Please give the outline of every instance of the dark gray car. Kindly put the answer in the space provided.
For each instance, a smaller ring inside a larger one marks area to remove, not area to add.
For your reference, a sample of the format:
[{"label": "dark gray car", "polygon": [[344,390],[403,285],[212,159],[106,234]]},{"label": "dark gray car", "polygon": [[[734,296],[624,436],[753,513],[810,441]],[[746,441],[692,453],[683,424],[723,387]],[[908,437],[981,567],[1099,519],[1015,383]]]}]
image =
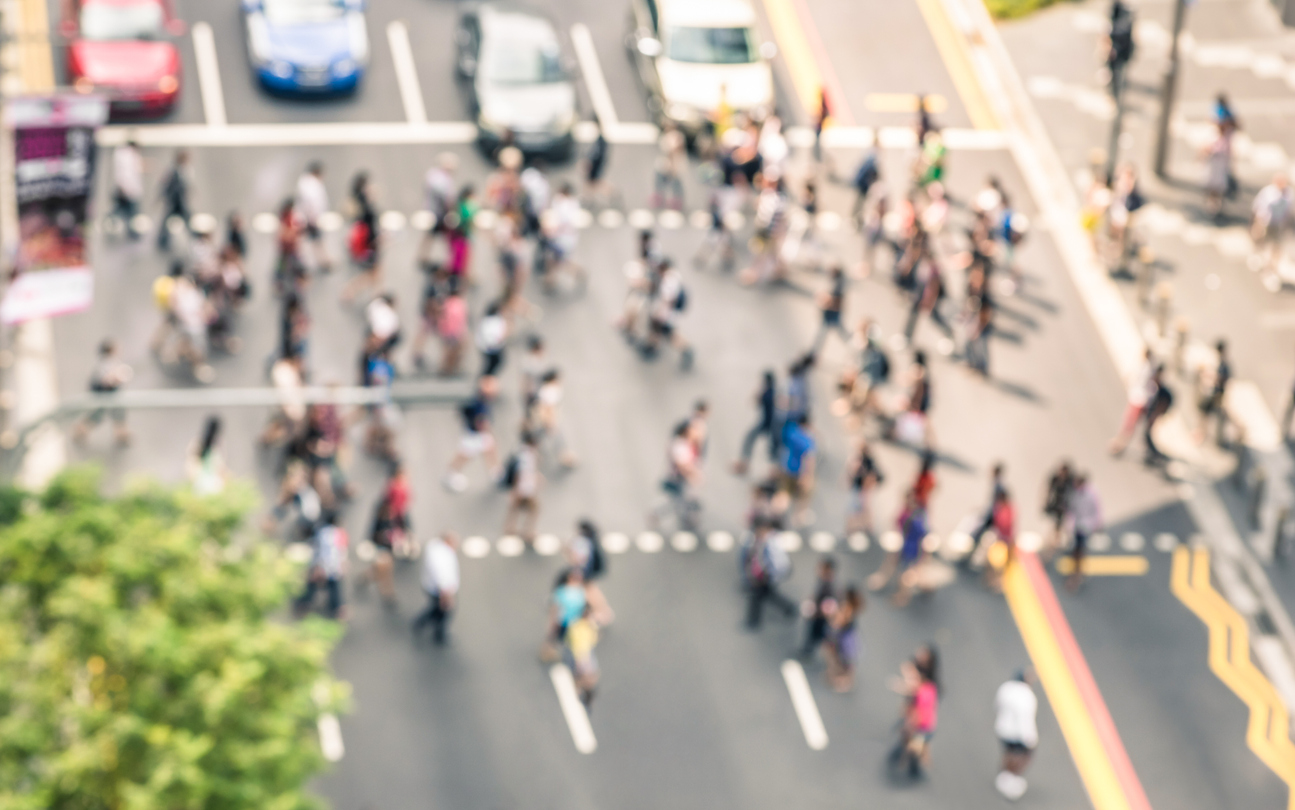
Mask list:
[{"label": "dark gray car", "polygon": [[571,79],[570,62],[563,50],[562,41],[549,18],[539,12],[511,3],[487,3],[467,9],[461,16],[455,33],[456,71],[465,91],[479,131],[479,143],[491,154],[510,142],[528,154],[547,154],[564,159],[572,153],[573,130],[578,118],[575,88]]}]

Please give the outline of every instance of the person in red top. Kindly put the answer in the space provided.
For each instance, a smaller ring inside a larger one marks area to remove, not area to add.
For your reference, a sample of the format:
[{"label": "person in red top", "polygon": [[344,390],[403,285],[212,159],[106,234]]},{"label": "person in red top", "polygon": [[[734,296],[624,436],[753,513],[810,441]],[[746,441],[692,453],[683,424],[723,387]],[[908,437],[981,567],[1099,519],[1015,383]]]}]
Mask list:
[{"label": "person in red top", "polygon": [[938,709],[941,691],[938,674],[938,655],[934,646],[927,644],[918,648],[911,660],[901,665],[900,679],[891,687],[906,696],[900,740],[889,754],[889,764],[897,772],[915,779],[921,776],[924,768],[929,767],[930,745],[938,723]]},{"label": "person in red top", "polygon": [[934,453],[928,450],[923,453],[919,473],[912,487],[912,491],[918,505],[925,509],[929,507],[930,496],[936,486],[936,481],[933,470],[935,459]]},{"label": "person in red top", "polygon": [[372,564],[366,573],[363,581],[375,583],[384,602],[394,607],[396,596],[393,576],[394,556],[407,552],[409,523],[408,514],[411,497],[410,483],[403,465],[396,461],[393,465],[383,492],[377,505],[370,533],[375,552]]}]

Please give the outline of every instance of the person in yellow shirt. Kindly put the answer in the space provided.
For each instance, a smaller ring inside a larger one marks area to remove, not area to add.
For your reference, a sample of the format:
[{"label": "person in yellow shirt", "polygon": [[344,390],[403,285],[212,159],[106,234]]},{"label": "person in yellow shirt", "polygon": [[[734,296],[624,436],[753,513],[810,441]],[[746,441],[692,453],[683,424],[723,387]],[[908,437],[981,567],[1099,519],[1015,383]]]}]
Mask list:
[{"label": "person in yellow shirt", "polygon": [[587,711],[590,707],[599,678],[599,667],[594,652],[599,636],[597,624],[592,617],[592,608],[587,602],[580,618],[567,627],[566,641],[570,664],[579,696]]}]

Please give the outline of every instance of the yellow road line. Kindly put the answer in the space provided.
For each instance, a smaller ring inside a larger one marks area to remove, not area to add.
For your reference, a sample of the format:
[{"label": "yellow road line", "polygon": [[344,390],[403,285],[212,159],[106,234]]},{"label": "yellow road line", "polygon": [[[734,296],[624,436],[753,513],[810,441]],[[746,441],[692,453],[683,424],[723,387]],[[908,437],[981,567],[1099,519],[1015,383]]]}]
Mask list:
[{"label": "yellow road line", "polygon": [[993,130],[1000,128],[996,117],[975,75],[966,43],[949,18],[941,0],[916,0],[924,17],[949,74],[975,128]]},{"label": "yellow road line", "polygon": [[1103,745],[1093,720],[1085,708],[1085,703],[1036,594],[1020,564],[1012,564],[1003,575],[1003,590],[1026,647],[1064,736],[1093,805],[1098,810],[1128,810],[1129,804],[1110,758]]},{"label": "yellow road line", "polygon": [[[1084,574],[1088,576],[1144,576],[1149,570],[1149,562],[1145,557],[1136,555],[1104,555],[1084,557],[1082,565]],[[1063,557],[1057,561],[1055,566],[1058,573],[1065,575],[1073,574],[1073,558]]]},{"label": "yellow road line", "polygon": [[21,76],[25,93],[45,93],[55,90],[53,62],[48,15],[45,0],[20,0],[20,23],[18,39],[21,44]]},{"label": "yellow road line", "polygon": [[[806,112],[812,114],[818,109],[820,91],[823,86],[823,79],[808,39],[803,29],[798,15],[790,0],[763,0],[779,48],[779,52],[788,69],[794,89]],[[843,99],[837,99],[837,103],[842,103]]]},{"label": "yellow road line", "polygon": [[1250,711],[1246,737],[1248,748],[1288,786],[1288,808],[1295,810],[1295,746],[1289,738],[1289,714],[1277,691],[1251,661],[1247,626],[1243,617],[1212,588],[1208,549],[1198,549],[1194,552],[1180,547],[1174,551],[1171,574],[1171,590],[1208,628],[1208,658],[1211,671],[1246,704]]}]

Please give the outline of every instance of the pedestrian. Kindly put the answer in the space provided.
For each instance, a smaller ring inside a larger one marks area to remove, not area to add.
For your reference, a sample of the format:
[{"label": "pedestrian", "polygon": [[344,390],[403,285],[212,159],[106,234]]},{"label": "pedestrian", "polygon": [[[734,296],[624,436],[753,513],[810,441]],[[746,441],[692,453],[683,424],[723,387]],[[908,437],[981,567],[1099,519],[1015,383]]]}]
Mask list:
[{"label": "pedestrian", "polygon": [[225,246],[234,252],[240,263],[245,261],[247,253],[247,241],[242,216],[236,209],[227,214],[225,226]]},{"label": "pedestrian", "polygon": [[579,617],[566,628],[565,638],[564,661],[571,670],[579,699],[588,713],[590,708],[600,676],[600,669],[594,651],[599,639],[598,624],[594,619],[592,606],[587,600]]},{"label": "pedestrian", "polygon": [[520,445],[505,466],[502,482],[509,490],[509,503],[506,513],[503,532],[506,536],[519,533],[522,540],[530,546],[534,541],[539,508],[539,491],[542,481],[542,475],[539,468],[539,455],[537,438],[533,432],[526,431],[522,433]]},{"label": "pedestrian", "polygon": [[1283,254],[1282,244],[1286,231],[1290,228],[1292,210],[1295,200],[1287,175],[1280,172],[1256,194],[1252,207],[1251,237],[1254,243],[1255,253],[1250,263],[1252,268],[1268,274],[1273,272]]},{"label": "pedestrian", "polygon": [[1232,377],[1232,371],[1228,357],[1226,341],[1220,338],[1215,344],[1216,364],[1208,384],[1208,390],[1199,401],[1199,422],[1196,439],[1198,443],[1204,443],[1208,429],[1208,421],[1215,419],[1215,442],[1220,447],[1225,446],[1226,430],[1229,419],[1227,410],[1226,393]]},{"label": "pedestrian", "polygon": [[850,585],[830,618],[829,633],[823,644],[828,663],[827,678],[834,691],[841,693],[849,692],[852,688],[861,645],[858,636],[857,622],[864,609],[865,601],[862,594],[855,585]]},{"label": "pedestrian", "polygon": [[376,583],[384,604],[390,609],[396,606],[396,595],[393,575],[395,556],[408,556],[410,528],[409,507],[411,488],[409,479],[403,464],[397,461],[393,464],[383,491],[377,503],[370,531],[370,540],[376,549],[372,564],[365,573],[365,581]]},{"label": "pedestrian", "polygon": [[668,470],[660,486],[666,495],[666,501],[652,510],[647,518],[652,525],[658,524],[663,513],[670,512],[680,529],[695,531],[702,506],[696,494],[696,489],[701,479],[700,455],[688,419],[676,426],[668,446]]},{"label": "pedestrian", "polygon": [[852,183],[855,193],[855,197],[851,211],[851,217],[859,230],[863,230],[865,223],[865,211],[870,192],[880,178],[878,155],[874,141],[868,145],[864,158],[856,172]]},{"label": "pedestrian", "polygon": [[662,258],[655,268],[650,285],[647,305],[648,317],[648,336],[641,350],[645,357],[654,358],[663,342],[673,347],[679,352],[680,369],[685,372],[691,370],[694,360],[694,350],[678,330],[677,321],[687,307],[689,296],[681,275],[669,258]]},{"label": "pedestrian", "polygon": [[461,373],[461,367],[463,352],[468,336],[468,305],[462,289],[456,277],[449,276],[447,282],[447,293],[441,304],[436,326],[437,334],[441,342],[442,353],[439,373],[444,376],[455,376]]},{"label": "pedestrian", "polygon": [[446,532],[427,544],[423,551],[423,565],[420,578],[421,585],[428,598],[427,607],[413,620],[412,629],[416,638],[427,624],[432,624],[433,642],[437,645],[442,645],[446,642],[448,625],[457,603],[460,585],[460,568],[457,554],[458,538],[453,532]]},{"label": "pedestrian", "polygon": [[480,377],[497,377],[504,363],[506,346],[509,335],[509,325],[502,313],[500,303],[495,300],[487,305],[484,315],[477,326],[476,337],[476,345],[481,355]]},{"label": "pedestrian", "polygon": [[807,617],[805,636],[800,652],[801,658],[811,658],[828,637],[830,619],[837,607],[835,579],[836,569],[836,560],[830,556],[825,556],[818,562],[817,575],[812,598],[804,603],[801,610]]},{"label": "pedestrian", "polygon": [[884,479],[871,452],[871,447],[867,439],[863,439],[848,469],[849,485],[851,496],[849,510],[846,521],[846,533],[863,532],[869,536],[874,535],[873,500],[875,491]]},{"label": "pedestrian", "polygon": [[1013,562],[1016,556],[1015,511],[1009,491],[1005,487],[995,492],[992,514],[992,527],[996,541],[988,556],[989,565],[985,567],[984,579],[986,586],[995,592],[1000,592],[1003,573]]},{"label": "pedestrian", "polygon": [[596,129],[595,138],[589,149],[584,162],[584,201],[591,206],[596,203],[607,205],[610,201],[610,188],[604,177],[609,156],[610,147],[600,122],[595,121]]},{"label": "pedestrian", "polygon": [[809,507],[813,492],[817,457],[817,449],[808,414],[804,412],[795,418],[784,420],[780,440],[780,477],[782,490],[791,504],[791,520],[794,525],[803,526],[812,522],[812,514]]},{"label": "pedestrian", "polygon": [[964,351],[969,367],[983,378],[989,378],[989,351],[990,341],[994,328],[993,320],[995,308],[988,294],[982,294],[971,300],[972,314]]},{"label": "pedestrian", "polygon": [[470,252],[472,232],[478,208],[475,198],[475,188],[470,184],[465,184],[460,190],[452,215],[448,218],[450,255],[449,268],[451,275],[458,277],[461,284],[470,284],[471,258]]},{"label": "pedestrian", "polygon": [[832,107],[826,87],[820,87],[818,102],[813,119],[814,133],[813,155],[815,163],[823,164],[822,135],[832,116]]},{"label": "pedestrian", "polygon": [[1049,477],[1044,502],[1044,513],[1052,523],[1048,547],[1051,552],[1061,547],[1063,530],[1069,513],[1069,507],[1075,476],[1069,461],[1062,461]]},{"label": "pedestrian", "polygon": [[491,404],[497,393],[497,381],[492,377],[483,377],[478,380],[474,396],[460,407],[460,414],[463,424],[463,432],[443,482],[448,491],[458,493],[466,491],[469,482],[462,470],[473,458],[483,457],[488,466],[490,478],[498,480],[498,458],[495,440],[491,430]]},{"label": "pedestrian", "polygon": [[297,182],[295,198],[295,208],[303,223],[304,236],[312,249],[312,261],[320,273],[330,273],[332,261],[324,239],[321,223],[321,219],[329,210],[329,198],[323,181],[324,167],[321,161],[315,160],[310,163]]},{"label": "pedestrian", "polygon": [[194,493],[200,496],[206,496],[218,494],[223,491],[228,474],[219,445],[222,425],[220,417],[212,415],[205,421],[200,440],[190,447],[186,462],[186,472]]},{"label": "pedestrian", "polygon": [[581,569],[574,567],[567,567],[561,572],[550,597],[549,612],[549,626],[540,654],[541,660],[551,663],[560,660],[568,629],[575,622],[583,617],[588,603]]},{"label": "pedestrian", "polygon": [[905,698],[899,743],[891,751],[888,760],[893,770],[914,779],[920,777],[930,761],[930,744],[938,723],[938,710],[941,694],[938,653],[933,645],[928,644],[918,648],[911,660],[902,663],[898,682],[891,686]]},{"label": "pedestrian", "polygon": [[858,366],[845,371],[838,386],[840,397],[833,405],[832,414],[843,417],[853,414],[862,419],[868,412],[881,413],[877,397],[880,387],[890,380],[891,365],[889,357],[881,343],[881,328],[870,318],[865,318],[859,324],[852,345],[858,352]]},{"label": "pedestrian", "polygon": [[942,272],[936,262],[930,261],[924,264],[925,271],[918,277],[918,284],[913,294],[904,332],[905,340],[911,343],[921,314],[926,313],[945,335],[946,343],[941,344],[945,349],[941,353],[947,355],[952,353],[953,329],[940,310],[947,295],[947,291]]},{"label": "pedestrian", "polygon": [[382,272],[379,218],[373,199],[368,172],[360,171],[352,178],[350,195],[353,212],[353,219],[348,237],[348,251],[352,262],[359,273],[342,290],[342,303],[350,303],[361,290],[375,290],[381,287]]},{"label": "pedestrian", "polygon": [[1032,676],[1028,670],[1022,669],[998,688],[995,699],[995,733],[1003,747],[1002,766],[995,780],[995,786],[1004,797],[1012,801],[1019,800],[1026,792],[1027,782],[1023,774],[1028,765],[1038,741],[1037,718],[1038,699],[1031,686]]},{"label": "pedestrian", "polygon": [[421,241],[419,251],[419,260],[423,263],[431,263],[434,244],[438,238],[447,239],[451,229],[450,216],[455,204],[455,176],[459,162],[458,156],[448,151],[437,156],[435,165],[426,172],[424,179],[424,191],[427,208],[431,218],[430,224]]},{"label": "pedestrian", "polygon": [[768,520],[756,520],[746,557],[745,571],[748,596],[746,616],[746,626],[753,630],[760,626],[764,602],[768,601],[781,608],[785,616],[790,617],[796,614],[796,605],[779,591],[779,585],[791,575],[791,562],[787,553],[778,542],[773,526]]},{"label": "pedestrian", "polygon": [[273,279],[275,293],[281,296],[293,293],[304,293],[308,277],[305,265],[301,260],[300,249],[302,222],[297,214],[294,201],[290,198],[281,201],[278,211],[276,242],[277,249]]},{"label": "pedestrian", "polygon": [[540,447],[547,445],[562,467],[566,469],[573,468],[577,462],[575,454],[571,451],[560,421],[560,408],[563,398],[563,391],[560,371],[555,368],[547,370],[541,378],[534,397],[527,420]]},{"label": "pedestrian", "polygon": [[123,231],[131,241],[139,240],[140,235],[136,229],[136,220],[144,194],[143,160],[137,142],[131,138],[125,144],[114,149],[113,156],[113,208],[111,216],[119,222]]},{"label": "pedestrian", "polygon": [[1154,439],[1154,428],[1158,422],[1172,407],[1174,397],[1164,378],[1164,364],[1158,364],[1153,372],[1150,383],[1152,392],[1148,400],[1144,422],[1144,441],[1146,452],[1143,463],[1152,466],[1162,466],[1170,460],[1169,456],[1159,449]]},{"label": "pedestrian", "polygon": [[1225,200],[1235,194],[1237,184],[1233,171],[1232,159],[1233,153],[1233,136],[1235,132],[1235,124],[1229,120],[1218,121],[1216,136],[1203,153],[1206,161],[1206,208],[1217,224],[1223,221]]},{"label": "pedestrian", "polygon": [[[98,360],[91,373],[89,385],[90,391],[95,394],[112,394],[131,380],[133,373],[132,368],[121,360],[118,345],[115,340],[108,338],[99,343]],[[126,425],[126,410],[120,407],[96,407],[76,422],[73,428],[74,439],[79,443],[84,442],[90,431],[107,416],[113,422],[116,443],[122,447],[130,442],[131,434]]]},{"label": "pedestrian", "polygon": [[810,352],[797,358],[789,365],[786,385],[781,404],[781,420],[786,421],[796,421],[802,416],[808,415],[812,412],[810,375],[816,363],[816,356]]},{"label": "pedestrian", "polygon": [[1003,475],[1005,468],[1003,462],[996,462],[993,466],[991,472],[991,490],[988,504],[983,512],[980,520],[971,534],[973,541],[979,544],[984,534],[990,529],[994,527],[994,512],[1000,496],[1005,489],[1003,481]]},{"label": "pedestrian", "polygon": [[656,210],[664,207],[676,210],[683,210],[683,187],[680,173],[686,161],[686,142],[683,134],[672,124],[667,124],[663,129],[658,139],[658,154],[654,167],[653,188],[651,207]]},{"label": "pedestrian", "polygon": [[830,284],[829,290],[820,296],[819,303],[821,318],[820,325],[811,348],[811,353],[817,355],[829,333],[836,332],[847,346],[851,338],[843,323],[843,315],[846,293],[846,278],[843,265],[838,264],[833,266],[829,274]]},{"label": "pedestrian", "polygon": [[346,620],[343,591],[343,579],[347,563],[348,538],[345,529],[338,525],[338,515],[334,512],[325,514],[312,540],[313,553],[307,572],[307,580],[303,592],[293,601],[294,616],[301,617],[312,609],[318,591],[322,588],[327,596],[325,615],[329,618],[337,620]]},{"label": "pedestrian", "polygon": [[157,248],[162,252],[170,249],[173,221],[175,229],[190,233],[191,210],[190,205],[190,196],[192,183],[188,151],[181,149],[176,151],[171,168],[169,169],[161,189],[161,198],[163,206],[163,213],[159,223],[157,242]]},{"label": "pedestrian", "polygon": [[582,518],[577,525],[577,531],[568,542],[564,550],[564,555],[568,564],[581,570],[585,586],[586,597],[592,609],[592,617],[599,627],[605,627],[613,623],[615,615],[596,580],[604,576],[607,570],[607,554],[602,545],[599,531],[592,521]]},{"label": "pedestrian", "polygon": [[1072,522],[1071,571],[1067,579],[1067,586],[1072,592],[1077,591],[1083,581],[1084,575],[1083,567],[1089,538],[1095,533],[1102,530],[1103,524],[1101,505],[1095,488],[1087,473],[1076,473],[1068,507]]},{"label": "pedestrian", "polygon": [[777,391],[775,374],[772,369],[767,369],[763,373],[761,386],[754,397],[757,409],[757,418],[755,423],[745,434],[741,447],[741,457],[733,463],[733,472],[738,475],[745,475],[748,470],[755,443],[762,436],[766,437],[770,462],[776,462],[778,457]]},{"label": "pedestrian", "polygon": [[906,495],[905,504],[896,521],[896,525],[901,537],[900,548],[888,554],[881,567],[868,578],[867,587],[874,592],[882,590],[893,578],[898,577],[899,584],[891,599],[896,606],[904,606],[907,602],[912,588],[911,577],[907,575],[919,562],[923,552],[922,543],[928,533],[927,512],[916,491],[911,490]]},{"label": "pedestrian", "polygon": [[1157,364],[1150,348],[1145,348],[1142,362],[1131,379],[1127,391],[1127,403],[1118,433],[1110,442],[1110,454],[1117,456],[1122,454],[1132,437],[1137,426],[1146,412],[1147,404],[1155,390],[1153,383],[1153,378]]}]

